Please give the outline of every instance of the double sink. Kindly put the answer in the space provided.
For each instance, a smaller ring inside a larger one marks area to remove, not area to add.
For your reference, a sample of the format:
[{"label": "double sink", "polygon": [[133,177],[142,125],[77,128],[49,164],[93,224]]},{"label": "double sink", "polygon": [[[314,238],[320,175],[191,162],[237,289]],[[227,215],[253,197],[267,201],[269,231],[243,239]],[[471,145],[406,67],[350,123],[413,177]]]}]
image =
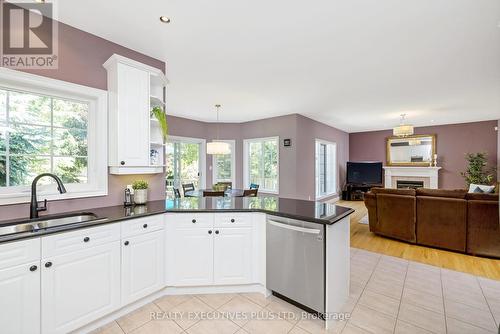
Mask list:
[{"label": "double sink", "polygon": [[56,228],[63,226],[91,222],[105,221],[107,218],[100,218],[93,213],[86,212],[67,215],[57,216],[29,220],[2,226],[0,224],[0,236],[23,233],[32,232],[49,229]]}]

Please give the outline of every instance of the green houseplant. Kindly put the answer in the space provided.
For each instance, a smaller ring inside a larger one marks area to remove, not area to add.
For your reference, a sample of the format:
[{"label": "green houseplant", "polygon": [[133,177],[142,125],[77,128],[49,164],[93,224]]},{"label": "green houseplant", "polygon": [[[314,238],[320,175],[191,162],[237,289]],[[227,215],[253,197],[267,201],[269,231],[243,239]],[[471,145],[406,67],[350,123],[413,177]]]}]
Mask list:
[{"label": "green houseplant", "polygon": [[467,153],[465,156],[466,161],[468,162],[468,166],[465,172],[460,173],[464,178],[468,187],[471,184],[489,185],[493,182],[494,176],[495,168],[487,168],[487,153],[483,152],[477,153]]},{"label": "green houseplant", "polygon": [[162,132],[163,142],[165,143],[167,138],[168,132],[168,126],[166,117],[166,113],[161,107],[157,106],[153,108],[151,112],[152,116],[154,116],[159,123]]},{"label": "green houseplant", "polygon": [[148,184],[146,181],[142,180],[137,180],[132,183],[132,187],[134,191],[134,203],[137,204],[145,204],[147,201],[148,188]]}]

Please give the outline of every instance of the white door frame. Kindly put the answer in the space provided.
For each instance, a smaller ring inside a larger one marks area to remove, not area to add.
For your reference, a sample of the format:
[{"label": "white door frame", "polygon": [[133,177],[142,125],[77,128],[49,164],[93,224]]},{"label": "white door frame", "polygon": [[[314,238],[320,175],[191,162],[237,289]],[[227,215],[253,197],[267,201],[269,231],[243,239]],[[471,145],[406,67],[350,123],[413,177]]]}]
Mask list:
[{"label": "white door frame", "polygon": [[179,136],[175,136],[169,135],[167,138],[167,142],[178,142],[189,143],[200,144],[199,159],[199,175],[200,173],[199,182],[199,188],[203,190],[206,186],[206,140],[201,138],[187,137]]}]

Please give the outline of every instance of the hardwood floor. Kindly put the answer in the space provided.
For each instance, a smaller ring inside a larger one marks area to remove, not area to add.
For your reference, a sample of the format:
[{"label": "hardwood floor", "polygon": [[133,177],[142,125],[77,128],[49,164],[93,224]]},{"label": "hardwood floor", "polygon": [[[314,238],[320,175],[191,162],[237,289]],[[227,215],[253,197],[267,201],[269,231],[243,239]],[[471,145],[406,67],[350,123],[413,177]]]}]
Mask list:
[{"label": "hardwood floor", "polygon": [[375,235],[369,231],[368,225],[358,223],[367,213],[367,209],[362,201],[339,201],[335,204],[352,208],[357,211],[351,216],[351,247],[359,248],[375,252],[437,266],[443,268],[464,272],[493,279],[500,280],[500,260],[489,259],[421,246],[409,244],[402,242]]}]

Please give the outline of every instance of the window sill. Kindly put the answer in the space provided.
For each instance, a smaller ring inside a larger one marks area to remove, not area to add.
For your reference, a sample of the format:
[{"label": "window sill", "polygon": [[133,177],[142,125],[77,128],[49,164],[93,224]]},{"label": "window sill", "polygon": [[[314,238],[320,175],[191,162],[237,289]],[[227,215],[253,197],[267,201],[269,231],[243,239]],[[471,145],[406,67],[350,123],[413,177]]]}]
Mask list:
[{"label": "window sill", "polygon": [[[68,200],[73,199],[94,197],[105,196],[108,194],[107,190],[88,190],[90,191],[70,192],[65,194],[53,193],[42,192],[38,194],[38,201],[43,201],[45,198],[47,201]],[[0,195],[0,206],[5,205],[22,204],[31,202],[31,193],[13,193],[11,194],[4,194]]]},{"label": "window sill", "polygon": [[319,196],[318,196],[314,199],[317,201],[319,201],[327,199],[333,199],[333,197],[337,197],[340,195],[336,192],[332,193]]}]

